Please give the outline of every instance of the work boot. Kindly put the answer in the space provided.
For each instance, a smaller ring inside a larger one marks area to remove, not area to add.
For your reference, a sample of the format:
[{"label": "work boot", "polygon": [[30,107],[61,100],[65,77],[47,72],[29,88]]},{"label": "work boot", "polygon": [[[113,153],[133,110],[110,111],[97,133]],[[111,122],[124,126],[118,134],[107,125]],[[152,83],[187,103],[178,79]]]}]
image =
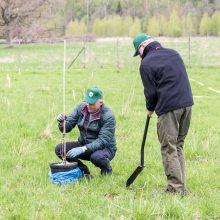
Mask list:
[{"label": "work boot", "polygon": [[111,176],[112,174],[112,169],[111,168],[109,169],[101,169],[101,175],[103,176],[107,175]]},{"label": "work boot", "polygon": [[169,187],[170,188],[166,188],[164,192],[167,193],[174,194],[178,194],[182,196],[186,196],[187,195],[187,191],[185,190],[183,190],[179,191],[173,188]]}]

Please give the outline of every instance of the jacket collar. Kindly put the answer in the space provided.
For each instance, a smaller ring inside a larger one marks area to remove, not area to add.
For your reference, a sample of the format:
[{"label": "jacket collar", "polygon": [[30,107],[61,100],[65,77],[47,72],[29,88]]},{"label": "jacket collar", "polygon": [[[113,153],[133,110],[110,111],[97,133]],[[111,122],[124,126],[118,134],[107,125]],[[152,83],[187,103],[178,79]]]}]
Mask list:
[{"label": "jacket collar", "polygon": [[[97,120],[101,119],[101,109],[103,105],[102,105],[98,111],[96,113],[92,114],[91,115],[91,121]],[[82,108],[81,112],[84,116],[85,117],[89,114],[88,109],[86,104],[83,109]]]},{"label": "jacket collar", "polygon": [[161,44],[159,42],[155,41],[146,46],[143,52],[142,60],[150,51],[152,51],[162,48]]}]

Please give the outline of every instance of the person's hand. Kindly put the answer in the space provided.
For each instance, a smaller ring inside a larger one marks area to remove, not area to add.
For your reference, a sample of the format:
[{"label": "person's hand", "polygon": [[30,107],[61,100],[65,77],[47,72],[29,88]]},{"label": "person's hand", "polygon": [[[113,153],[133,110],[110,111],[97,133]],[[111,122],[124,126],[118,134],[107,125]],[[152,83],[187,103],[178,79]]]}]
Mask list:
[{"label": "person's hand", "polygon": [[57,119],[58,122],[60,123],[64,122],[65,117],[63,113],[59,113],[61,114],[58,114]]},{"label": "person's hand", "polygon": [[147,110],[147,115],[150,117],[152,117],[152,115],[154,112],[155,111],[151,111]]},{"label": "person's hand", "polygon": [[74,158],[83,153],[87,150],[86,146],[81,146],[83,147],[78,147],[74,148],[67,152],[67,157],[70,158]]}]

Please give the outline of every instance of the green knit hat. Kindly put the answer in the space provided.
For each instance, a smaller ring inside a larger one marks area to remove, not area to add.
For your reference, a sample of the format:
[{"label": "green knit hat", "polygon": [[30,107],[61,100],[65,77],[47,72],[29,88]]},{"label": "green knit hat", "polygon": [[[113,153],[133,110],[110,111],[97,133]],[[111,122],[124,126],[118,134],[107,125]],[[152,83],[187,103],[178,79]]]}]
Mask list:
[{"label": "green knit hat", "polygon": [[103,95],[101,90],[97,87],[92,87],[88,89],[85,96],[84,101],[85,102],[89,103],[90,104],[95,104],[98,99],[102,99]]},{"label": "green knit hat", "polygon": [[134,38],[133,43],[135,51],[134,55],[132,56],[137,56],[139,54],[138,49],[141,43],[149,39],[151,39],[151,36],[150,36],[146,34],[140,34],[138,35]]}]

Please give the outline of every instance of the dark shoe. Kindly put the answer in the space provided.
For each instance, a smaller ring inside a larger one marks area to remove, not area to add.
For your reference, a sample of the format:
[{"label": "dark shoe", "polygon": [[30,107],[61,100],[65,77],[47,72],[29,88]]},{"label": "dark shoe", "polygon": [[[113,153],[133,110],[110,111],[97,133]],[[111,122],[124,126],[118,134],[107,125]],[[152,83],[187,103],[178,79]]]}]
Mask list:
[{"label": "dark shoe", "polygon": [[187,191],[186,190],[180,191],[177,190],[173,188],[166,188],[164,192],[167,193],[174,194],[178,194],[182,196],[186,196],[187,195]]},{"label": "dark shoe", "polygon": [[163,191],[166,193],[176,193],[176,190],[173,188],[167,188]]},{"label": "dark shoe", "polygon": [[112,174],[112,169],[101,169],[101,175],[103,176],[107,175],[111,176]]}]

